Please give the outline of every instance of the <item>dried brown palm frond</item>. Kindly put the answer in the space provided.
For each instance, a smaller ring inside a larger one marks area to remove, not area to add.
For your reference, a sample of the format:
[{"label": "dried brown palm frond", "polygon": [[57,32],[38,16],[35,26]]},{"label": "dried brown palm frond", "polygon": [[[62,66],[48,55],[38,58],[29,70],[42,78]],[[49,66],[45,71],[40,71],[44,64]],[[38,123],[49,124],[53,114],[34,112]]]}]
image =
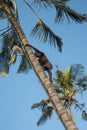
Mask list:
[{"label": "dried brown palm frond", "polygon": [[9,61],[8,60],[8,65],[14,64],[16,60],[17,56],[18,55],[14,53],[11,57]]},{"label": "dried brown palm frond", "polygon": [[3,62],[4,63],[0,64],[0,75],[3,76],[7,76],[9,72],[9,67],[7,63]]},{"label": "dried brown palm frond", "polygon": [[12,52],[13,50],[16,54],[20,53],[18,54],[23,54],[22,48],[16,45],[15,44],[12,48]]}]

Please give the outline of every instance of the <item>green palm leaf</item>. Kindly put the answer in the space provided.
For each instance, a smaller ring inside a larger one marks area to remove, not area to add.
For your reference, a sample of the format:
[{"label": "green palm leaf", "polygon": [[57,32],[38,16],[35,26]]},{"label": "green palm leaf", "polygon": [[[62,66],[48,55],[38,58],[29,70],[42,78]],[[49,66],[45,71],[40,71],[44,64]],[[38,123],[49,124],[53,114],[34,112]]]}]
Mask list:
[{"label": "green palm leaf", "polygon": [[82,111],[82,117],[86,122],[87,120],[87,112],[86,111]]},{"label": "green palm leaf", "polygon": [[64,76],[64,81],[66,85],[68,88],[67,88],[68,90],[70,85],[70,88],[73,87],[71,74],[71,66],[65,71]]},{"label": "green palm leaf", "polygon": [[64,82],[64,75],[62,71],[61,70],[60,71],[58,67],[56,73],[56,78],[54,80],[56,83],[55,87],[56,86],[62,87],[61,86],[63,87],[64,85],[65,87]]},{"label": "green palm leaf", "polygon": [[44,109],[40,118],[37,123],[38,126],[43,124],[48,120],[46,119],[50,119],[52,115],[53,107],[49,106],[48,107]]},{"label": "green palm leaf", "polygon": [[59,22],[63,20],[65,16],[66,16],[66,17],[68,21],[69,22],[70,22],[70,18],[71,19],[76,22],[79,23],[87,22],[87,15],[86,14],[82,14],[84,15],[78,13],[71,9],[69,9],[71,8],[67,6],[61,2],[61,3],[56,1],[52,1],[52,3],[53,3],[55,7],[57,12],[55,20],[55,22]]},{"label": "green palm leaf", "polygon": [[34,6],[37,7],[43,7],[48,8],[46,7],[51,6],[49,2],[45,0],[34,0]]},{"label": "green palm leaf", "polygon": [[2,20],[6,18],[6,16],[4,12],[3,11],[2,7],[0,5],[0,20]]},{"label": "green palm leaf", "polygon": [[6,64],[8,62],[11,56],[10,52],[8,47],[4,46],[6,47],[1,48],[0,55],[0,64],[5,62]]},{"label": "green palm leaf", "polygon": [[12,27],[7,27],[5,31],[4,29],[3,32],[0,36],[2,38],[1,41],[3,45],[7,44],[8,42],[8,46],[12,46],[11,47],[14,45],[21,45],[18,37],[14,30],[15,29],[10,28]]},{"label": "green palm leaf", "polygon": [[[83,89],[80,88],[81,84],[82,86],[84,82],[86,86],[87,80],[87,76],[84,76],[84,67],[80,64],[73,64],[75,65],[71,65],[65,72],[62,72],[57,66],[56,77],[54,80],[55,82],[54,88],[56,92],[57,92],[60,99],[68,112],[70,112],[70,107],[75,106],[75,109],[80,110],[82,114],[83,119],[86,120],[87,120],[87,114],[85,110],[85,105],[83,102],[82,104],[76,99],[75,98],[76,95],[82,92],[83,92]],[[53,108],[50,104],[50,100],[48,98],[47,100],[43,100],[39,103],[34,104],[32,105],[32,109],[37,108],[39,108],[41,110],[42,114],[37,123],[38,126],[44,124],[47,120],[48,119],[50,118],[53,110]],[[84,88],[84,91],[86,90],[87,90],[87,89]],[[51,106],[51,110],[49,109]]]},{"label": "green palm leaf", "polygon": [[71,76],[73,81],[78,81],[78,80],[83,78],[84,74],[84,66],[83,66],[80,64],[73,64],[75,65],[71,65]]},{"label": "green palm leaf", "polygon": [[80,103],[76,100],[77,102],[74,103],[75,107],[75,109],[79,109],[82,113],[83,109],[84,111],[85,105],[83,102],[82,104]]},{"label": "green palm leaf", "polygon": [[82,90],[83,91],[87,90],[87,75],[85,76],[84,76],[78,80],[77,85],[79,85]]},{"label": "green palm leaf", "polygon": [[46,100],[42,100],[41,102],[33,104],[31,108],[33,108],[31,109],[37,108],[41,109],[42,112],[47,106],[50,102],[50,100],[48,99]]},{"label": "green palm leaf", "polygon": [[[0,65],[3,66],[3,67],[1,67],[2,68],[1,73],[2,75],[7,75],[9,73],[9,66],[10,64],[8,64],[11,59],[12,56],[11,55],[12,52],[11,51],[12,44],[11,44],[13,40],[12,37],[10,37],[10,35],[9,35],[10,33],[5,33],[5,34],[3,34],[3,37],[1,38],[1,41],[0,41],[2,43],[2,46],[0,47]],[[3,68],[4,67],[4,68]]]},{"label": "green palm leaf", "polygon": [[[20,43],[19,40],[16,34],[13,29],[10,28],[10,29],[8,29],[1,35],[1,41],[0,41],[2,45],[0,49],[2,51],[0,52],[0,61],[3,60],[6,55],[6,58],[5,58],[8,61],[10,60],[11,57],[12,49],[14,45],[17,45],[17,44],[20,45]],[[7,59],[6,58],[7,58]]]},{"label": "green palm leaf", "polygon": [[27,73],[28,73],[28,72],[32,67],[30,63],[29,64],[28,60],[25,55],[22,55],[21,58],[21,60],[17,73],[23,73],[21,72]]},{"label": "green palm leaf", "polygon": [[[17,56],[17,51],[20,51],[21,49],[21,44],[19,39],[16,34],[14,30],[10,28],[10,29],[5,30],[1,36],[2,36],[2,40],[1,41],[3,45],[2,44],[1,50],[2,50],[0,54],[0,61],[3,61],[3,59],[5,63],[7,60],[8,65],[10,65],[16,62]],[[27,56],[21,55],[22,59],[21,57],[21,61],[18,69],[18,73],[24,72],[24,70],[26,74],[28,71],[31,67],[31,66],[26,57]]]},{"label": "green palm leaf", "polygon": [[12,28],[8,26],[0,30],[1,33],[0,36],[1,37],[7,34],[8,32],[9,34],[9,32]]},{"label": "green palm leaf", "polygon": [[33,109],[38,108],[41,110],[42,114],[40,118],[37,123],[38,126],[44,124],[45,123],[47,119],[51,118],[52,113],[53,109],[52,105],[51,107],[50,105],[49,107],[50,101],[49,99],[45,100],[42,100],[41,102],[33,104],[31,108]]},{"label": "green palm leaf", "polygon": [[[9,49],[8,42],[7,44],[6,40],[7,38],[8,37],[3,37],[5,38],[0,41],[4,43],[3,44],[4,45],[0,46],[0,75],[5,76],[9,73],[9,67],[8,62],[11,56]],[[6,44],[5,43],[6,42]]]},{"label": "green palm leaf", "polygon": [[[49,7],[47,6],[51,7],[50,6],[52,7],[53,4],[54,6],[53,2],[56,2],[63,5],[66,4],[67,4],[67,2],[71,1],[69,0],[34,0],[34,6],[36,7],[40,6],[38,7]],[[52,5],[51,6],[51,4],[52,4]]]},{"label": "green palm leaf", "polygon": [[57,85],[58,86],[54,86],[54,90],[59,94],[64,94],[63,90]]},{"label": "green palm leaf", "polygon": [[32,109],[37,108],[41,106],[41,103],[36,103],[31,106]]},{"label": "green palm leaf", "polygon": [[31,32],[31,36],[35,36],[38,40],[40,40],[45,43],[48,42],[51,46],[53,42],[54,47],[58,47],[60,52],[62,51],[62,43],[63,45],[61,38],[54,34],[46,24],[44,23],[43,22],[40,18],[38,22]]},{"label": "green palm leaf", "polygon": [[87,22],[87,15],[86,14],[82,14],[84,15],[78,13],[73,10],[68,6],[65,4],[69,1],[67,0],[60,0],[62,1],[54,0],[34,0],[35,5],[44,6],[45,7],[46,6],[47,7],[49,5],[54,6],[56,10],[56,15],[55,22],[59,22],[63,21],[66,16],[67,19],[69,23],[70,21],[71,20],[72,20],[78,23],[80,23]]}]

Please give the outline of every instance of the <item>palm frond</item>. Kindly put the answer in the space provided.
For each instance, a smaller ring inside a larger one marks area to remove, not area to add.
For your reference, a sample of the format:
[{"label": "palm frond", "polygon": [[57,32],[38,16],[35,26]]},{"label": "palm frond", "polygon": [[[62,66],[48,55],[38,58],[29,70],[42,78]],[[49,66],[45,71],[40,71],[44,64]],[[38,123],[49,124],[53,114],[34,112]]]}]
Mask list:
[{"label": "palm frond", "polygon": [[6,60],[7,60],[8,63],[9,59],[10,61],[12,48],[15,44],[19,44],[17,45],[21,44],[19,43],[19,39],[17,37],[16,32],[15,34],[14,30],[10,29],[12,30],[8,29],[10,30],[6,29],[8,30],[4,32],[6,33],[3,33],[2,37],[0,42],[1,42],[2,45],[0,49],[1,53],[0,51],[0,61],[3,60],[1,61]]},{"label": "palm frond", "polygon": [[32,109],[40,107],[41,103],[36,103],[31,106]]},{"label": "palm frond", "polygon": [[1,6],[0,7],[0,20],[2,20],[6,18],[6,15],[3,10]]},{"label": "palm frond", "polygon": [[58,87],[62,86],[63,88],[64,84],[64,76],[62,71],[58,68],[57,67],[56,74],[56,78],[53,80],[56,82],[57,86],[60,86]]},{"label": "palm frond", "polygon": [[22,72],[27,73],[29,72],[29,71],[32,67],[25,55],[22,55],[21,58],[21,60],[17,73],[24,73]]},{"label": "palm frond", "polygon": [[84,67],[80,64],[73,64],[75,65],[71,65],[71,74],[72,80],[77,81],[82,78],[83,78],[84,74]]},{"label": "palm frond", "polygon": [[56,10],[56,13],[55,22],[59,22],[63,21],[66,16],[67,19],[69,23],[71,19],[72,20],[78,23],[80,23],[87,22],[87,15],[85,14],[80,14],[71,9],[70,7],[66,5],[69,0],[60,0],[62,1],[54,0],[34,0],[34,3],[36,7],[39,6],[43,7],[47,7],[52,6],[50,7],[54,6]]},{"label": "palm frond", "polygon": [[58,47],[60,52],[62,51],[62,46],[63,44],[61,38],[53,33],[47,25],[40,19],[39,19],[38,23],[36,25],[32,30],[31,32],[31,36],[34,36],[38,39],[36,40],[40,40],[45,43],[47,42],[51,45],[54,45],[54,47]]},{"label": "palm frond", "polygon": [[37,123],[38,126],[43,124],[48,120],[46,119],[50,119],[52,115],[53,107],[50,106],[45,109],[44,110],[42,113],[41,117],[40,118]]},{"label": "palm frond", "polygon": [[18,37],[14,30],[14,29],[11,28],[13,27],[10,27],[6,28],[6,29],[0,36],[2,36],[2,40],[3,38],[2,43],[4,45],[8,43],[9,46],[18,45],[20,45],[20,42]]},{"label": "palm frond", "polygon": [[34,0],[34,2],[33,2],[35,7],[43,7],[48,8],[46,7],[51,7],[55,4],[52,2],[56,2],[60,3],[64,4],[62,5],[67,4],[68,1],[71,1],[69,0],[58,0],[60,1],[56,0]]},{"label": "palm frond", "polygon": [[[20,47],[21,47],[21,45],[20,41],[15,32],[12,28],[11,30],[8,30],[3,33],[2,38],[2,42],[1,40],[2,44],[0,56],[0,62],[4,60],[5,63],[6,61],[8,65],[10,65],[16,62],[17,56],[17,52],[23,53],[22,52],[22,51]],[[25,59],[25,56],[22,56],[21,62],[19,68],[18,69],[18,73],[26,71],[25,72],[27,73],[28,71],[31,67],[31,66],[28,61],[26,57]]]},{"label": "palm frond", "polygon": [[71,0],[60,0],[60,2],[69,2]]},{"label": "palm frond", "polygon": [[42,9],[42,7],[46,8],[52,5],[46,0],[34,0],[34,2],[33,2],[35,7],[41,7]]},{"label": "palm frond", "polygon": [[7,63],[9,60],[11,56],[9,49],[7,46],[7,45],[3,47],[1,47],[0,52],[0,63],[4,63],[3,62]]},{"label": "palm frond", "polygon": [[66,78],[66,80],[70,79],[71,73],[71,66],[69,67],[68,68],[65,72],[64,74]]},{"label": "palm frond", "polygon": [[9,5],[11,9],[14,9],[14,6],[13,1],[9,0],[7,1],[6,1],[8,5]]},{"label": "palm frond", "polygon": [[80,23],[87,22],[87,15],[85,14],[80,14],[71,9],[68,5],[67,7],[65,3],[64,5],[64,2],[52,1],[52,5],[53,3],[56,10],[56,15],[55,22],[59,22],[63,20],[64,20],[65,15],[68,21],[69,23],[71,19],[72,20],[76,22],[76,23]]},{"label": "palm frond", "polygon": [[9,33],[9,32],[12,28],[8,26],[0,30],[0,34],[1,32],[0,37],[1,37],[8,33]]},{"label": "palm frond", "polygon": [[64,74],[60,69],[59,71],[58,67],[56,73],[56,78],[54,80],[56,83],[55,87],[56,86],[60,86],[58,87],[64,90],[65,90],[65,89],[71,92],[73,91],[74,93],[75,87],[76,87],[78,92],[82,92],[86,90],[87,90],[87,76],[84,75],[84,67],[80,64],[73,64],[75,65],[71,65],[65,72]]},{"label": "palm frond", "polygon": [[3,62],[1,63],[0,64],[0,75],[3,76],[7,76],[9,72],[9,64],[8,66],[7,62],[5,62],[7,63]]},{"label": "palm frond", "polygon": [[5,63],[6,65],[7,63],[6,69],[7,71],[6,73],[10,72],[9,71],[9,69],[8,70],[7,68],[9,68],[9,66],[14,63],[15,63],[17,58],[17,54],[15,53],[14,52],[12,49],[14,45],[18,45],[19,47],[20,43],[19,40],[15,32],[12,28],[6,28],[8,29],[4,31],[3,35],[1,35],[1,41],[0,41],[2,45],[1,44],[0,51],[0,64],[3,64],[3,67]]},{"label": "palm frond", "polygon": [[79,87],[80,87],[82,91],[86,91],[87,89],[87,75],[85,76],[84,76],[78,80],[77,85],[79,85]]},{"label": "palm frond", "polygon": [[71,98],[70,105],[76,106],[74,105],[78,103],[78,102],[75,98]]},{"label": "palm frond", "polygon": [[15,44],[12,48],[12,52],[13,50],[17,55],[18,53],[21,54],[23,53],[22,48],[16,45]]},{"label": "palm frond", "polygon": [[86,111],[82,111],[82,117],[86,122],[87,120],[87,112]]},{"label": "palm frond", "polygon": [[34,109],[34,108],[38,108],[42,111],[45,109],[50,102],[50,100],[48,99],[46,100],[42,100],[41,102],[33,104],[31,108]]},{"label": "palm frond", "polygon": [[64,93],[60,87],[58,86],[54,86],[54,90],[59,94],[64,94]]},{"label": "palm frond", "polygon": [[85,108],[85,104],[83,102],[82,104],[80,103],[75,99],[77,102],[74,103],[75,107],[75,109],[78,109],[82,112]]},{"label": "palm frond", "polygon": [[18,55],[14,53],[11,57],[9,61],[8,60],[8,65],[14,64],[16,60],[17,56]]},{"label": "palm frond", "polygon": [[73,89],[71,93],[71,97],[75,96],[76,94],[80,92],[80,89],[78,88],[74,89]]},{"label": "palm frond", "polygon": [[71,76],[71,66],[65,71],[64,76],[64,80],[65,84],[68,84],[65,86],[69,87],[67,88],[68,90],[71,89],[73,86]]},{"label": "palm frond", "polygon": [[5,34],[1,39],[1,41],[0,41],[2,44],[0,47],[0,60],[1,74],[3,75],[7,75],[9,72],[9,68],[8,61],[9,61],[11,57],[10,48],[9,39],[7,34]]},{"label": "palm frond", "polygon": [[0,75],[5,76],[9,73],[9,67],[8,62],[11,56],[8,46],[7,45],[5,46],[0,48]]}]

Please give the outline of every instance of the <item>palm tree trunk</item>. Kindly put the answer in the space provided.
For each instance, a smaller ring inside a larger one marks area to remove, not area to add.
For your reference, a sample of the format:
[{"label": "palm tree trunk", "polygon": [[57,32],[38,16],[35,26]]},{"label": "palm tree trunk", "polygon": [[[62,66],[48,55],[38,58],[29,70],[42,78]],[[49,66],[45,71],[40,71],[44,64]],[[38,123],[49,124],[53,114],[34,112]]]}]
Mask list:
[{"label": "palm tree trunk", "polygon": [[75,124],[70,118],[66,111],[66,110],[60,100],[55,90],[54,89],[52,84],[47,77],[43,71],[42,67],[39,64],[36,58],[31,49],[31,48],[26,46],[26,48],[23,47],[27,44],[29,44],[24,33],[23,32],[23,31],[20,26],[16,19],[12,13],[9,7],[6,2],[6,0],[0,0],[0,5],[2,6],[3,10],[4,11],[6,15],[8,20],[9,20],[12,25],[12,26],[15,30],[15,31],[19,38],[22,44],[23,48],[24,49],[27,56],[31,63],[36,74],[40,80],[42,85],[44,88],[48,96],[51,101],[52,105],[53,105],[56,112],[66,130],[78,130],[78,129]]}]

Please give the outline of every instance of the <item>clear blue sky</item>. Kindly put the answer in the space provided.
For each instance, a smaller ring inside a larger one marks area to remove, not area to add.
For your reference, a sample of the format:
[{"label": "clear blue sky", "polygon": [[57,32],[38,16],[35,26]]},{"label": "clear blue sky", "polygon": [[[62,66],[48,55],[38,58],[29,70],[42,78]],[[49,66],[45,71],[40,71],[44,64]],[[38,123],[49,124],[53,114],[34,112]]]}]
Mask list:
[{"label": "clear blue sky", "polygon": [[[1,77],[0,75],[0,130],[46,130],[53,129],[64,130],[64,129],[60,121],[54,112],[52,119],[47,121],[46,124],[39,127],[37,127],[36,123],[39,118],[41,113],[37,110],[31,110],[31,105],[34,103],[38,102],[43,99],[46,99],[47,97],[43,88],[40,83],[32,69],[27,75],[25,74],[17,74],[18,62],[16,65],[12,65],[11,68],[9,75],[6,77]],[[54,32],[62,38],[64,44],[63,47],[63,51],[61,54],[56,50],[52,47],[51,48],[47,45],[42,45],[41,43],[30,37],[30,32],[32,28],[37,21],[38,20],[37,18],[28,7],[27,8],[25,4],[23,4],[22,0],[18,0],[18,4],[19,8],[21,25],[30,43],[36,46],[40,49],[45,52],[50,61],[52,62],[54,67],[52,71],[53,75],[54,78],[55,74],[56,66],[57,64],[61,70],[65,71],[71,64],[80,63],[85,67],[85,72],[87,75],[87,61],[86,57],[87,49],[87,23],[79,24],[74,23],[76,22],[71,22],[71,24],[68,24],[66,20],[61,24],[56,24],[56,26],[53,22],[54,12],[52,9],[45,10],[45,12],[38,9],[37,11],[38,13],[45,22]],[[87,13],[87,0],[72,0],[69,4],[71,8],[80,13]],[[81,117],[80,112],[75,110],[74,112],[76,120],[77,127],[81,130],[83,130],[81,129],[87,130],[87,122],[83,121]],[[87,107],[87,91],[83,96],[83,97],[78,96],[78,98],[82,103],[82,101],[86,103],[86,109]],[[0,24],[0,29],[5,25],[1,24]],[[19,63],[19,58],[18,61]]]}]

